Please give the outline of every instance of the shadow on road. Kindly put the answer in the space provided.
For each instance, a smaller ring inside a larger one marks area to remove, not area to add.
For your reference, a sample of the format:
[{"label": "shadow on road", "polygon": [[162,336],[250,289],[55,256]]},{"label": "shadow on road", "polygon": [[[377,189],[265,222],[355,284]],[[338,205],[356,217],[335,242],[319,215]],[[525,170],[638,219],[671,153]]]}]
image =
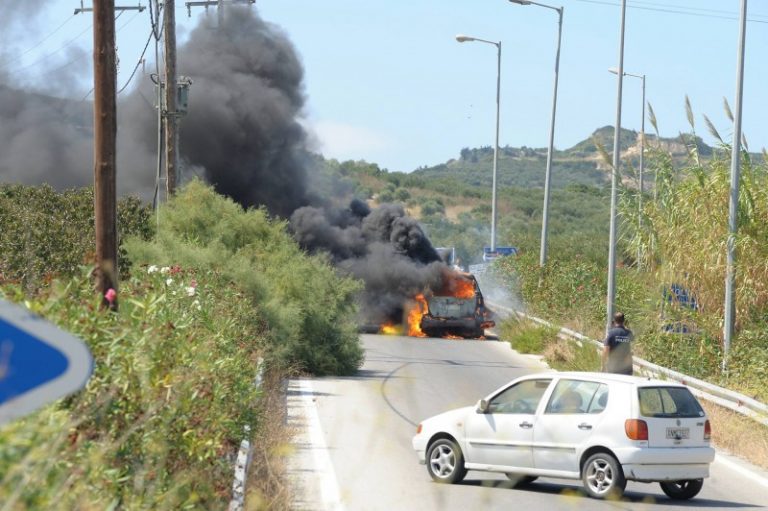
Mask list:
[{"label": "shadow on road", "polygon": [[[472,486],[505,490],[522,491],[540,494],[560,495],[577,499],[591,499],[581,487],[571,485],[542,482],[536,482],[514,486],[510,481],[495,479],[467,479],[458,484],[462,486]],[[747,503],[733,502],[703,498],[696,498],[685,501],[676,501],[662,496],[633,491],[627,491],[619,501],[623,503],[644,504],[649,506],[660,505],[675,507],[700,509],[713,508],[762,508],[762,506]],[[638,509],[634,505],[632,509]]]}]

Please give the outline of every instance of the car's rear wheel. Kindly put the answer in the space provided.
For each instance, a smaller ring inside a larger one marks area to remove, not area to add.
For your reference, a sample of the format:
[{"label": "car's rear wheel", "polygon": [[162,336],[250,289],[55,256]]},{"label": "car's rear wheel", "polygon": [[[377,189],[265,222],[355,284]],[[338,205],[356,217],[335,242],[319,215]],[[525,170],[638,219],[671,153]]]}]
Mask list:
[{"label": "car's rear wheel", "polygon": [[666,495],[672,499],[677,500],[684,500],[691,499],[699,493],[703,486],[703,479],[693,479],[691,480],[685,480],[669,482],[660,482],[661,488]]},{"label": "car's rear wheel", "polygon": [[536,476],[527,476],[522,474],[512,473],[506,473],[507,478],[512,482],[512,487],[517,486],[526,485],[531,483],[537,480],[539,478]]},{"label": "car's rear wheel", "polygon": [[609,497],[618,498],[622,495],[626,486],[626,480],[621,467],[615,457],[608,453],[600,452],[589,457],[584,464],[582,468],[582,481],[586,491],[591,497],[601,499]]},{"label": "car's rear wheel", "polygon": [[433,480],[439,483],[447,483],[449,484],[459,482],[465,477],[467,471],[464,465],[464,459],[460,448],[455,442],[449,439],[439,439],[430,445],[427,454],[427,468],[429,473]]}]

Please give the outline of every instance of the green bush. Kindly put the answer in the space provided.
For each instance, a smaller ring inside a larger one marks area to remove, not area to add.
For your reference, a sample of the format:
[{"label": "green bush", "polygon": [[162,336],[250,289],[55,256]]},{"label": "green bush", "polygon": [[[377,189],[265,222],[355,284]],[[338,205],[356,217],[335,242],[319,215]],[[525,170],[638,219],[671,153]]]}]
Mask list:
[{"label": "green bush", "polygon": [[260,312],[261,317],[255,317],[249,321],[265,321],[270,330],[267,349],[274,363],[318,374],[352,374],[362,362],[363,351],[359,343],[355,320],[355,293],[362,287],[358,281],[337,274],[324,255],[307,256],[287,232],[285,222],[269,218],[264,210],[256,209],[245,211],[237,204],[216,194],[211,188],[196,181],[186,186],[171,202],[160,210],[159,228],[155,240],[147,241],[135,237],[126,241],[129,257],[140,264],[173,265],[219,272],[244,291],[244,299]]},{"label": "green bush", "polygon": [[[93,194],[92,188],[76,189],[58,192],[48,185],[36,187],[20,185],[0,185],[0,271],[0,282],[7,281],[19,282],[28,290],[33,290],[48,283],[54,275],[76,275],[81,265],[95,263],[95,244]],[[130,235],[148,239],[152,234],[151,209],[132,196],[118,201],[118,241]],[[123,279],[128,276],[129,264],[124,258],[125,253],[121,244],[119,248],[120,268]]]}]

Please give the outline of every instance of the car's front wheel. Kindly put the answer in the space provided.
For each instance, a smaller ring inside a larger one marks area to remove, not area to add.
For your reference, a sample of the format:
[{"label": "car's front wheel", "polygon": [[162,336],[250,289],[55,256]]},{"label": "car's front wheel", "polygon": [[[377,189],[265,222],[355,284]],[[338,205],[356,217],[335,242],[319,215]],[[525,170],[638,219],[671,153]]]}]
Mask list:
[{"label": "car's front wheel", "polygon": [[615,457],[610,454],[601,452],[593,455],[588,458],[584,464],[582,470],[582,481],[586,491],[591,497],[602,499],[609,497],[616,498],[621,497],[626,486],[626,480],[621,467]]},{"label": "car's front wheel", "polygon": [[693,498],[699,493],[703,486],[703,479],[694,479],[692,480],[685,480],[669,482],[660,482],[661,488],[666,495],[672,499],[677,500],[685,500]]},{"label": "car's front wheel", "polygon": [[429,473],[433,480],[439,483],[453,483],[460,482],[465,476],[467,471],[464,465],[464,459],[460,448],[455,442],[449,439],[439,439],[430,445],[427,454],[427,468]]}]

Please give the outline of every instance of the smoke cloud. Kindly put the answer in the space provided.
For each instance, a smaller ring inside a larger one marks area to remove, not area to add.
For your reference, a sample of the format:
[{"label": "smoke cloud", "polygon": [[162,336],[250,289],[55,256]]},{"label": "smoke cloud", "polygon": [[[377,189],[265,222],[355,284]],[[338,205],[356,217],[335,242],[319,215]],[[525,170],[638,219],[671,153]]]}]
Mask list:
[{"label": "smoke cloud", "polygon": [[229,196],[244,206],[265,205],[270,212],[286,217],[299,207],[309,204],[306,182],[305,132],[297,120],[304,104],[303,69],[298,57],[286,34],[276,26],[260,19],[252,9],[231,9],[226,19],[226,30],[217,30],[215,16],[207,19],[193,31],[188,43],[179,52],[179,70],[193,77],[192,91],[194,106],[184,120],[181,132],[181,143],[185,160],[190,164],[204,169],[205,176],[219,192]]},{"label": "smoke cloud", "polygon": [[[217,26],[217,16],[204,17],[178,52],[178,73],[192,78],[189,112],[180,122],[180,144],[182,180],[196,174],[245,207],[264,206],[272,213],[288,219],[298,242],[310,252],[326,251],[341,271],[366,281],[361,301],[366,322],[400,321],[405,300],[428,288],[439,289],[445,266],[416,221],[406,215],[401,206],[384,205],[374,210],[358,199],[341,209],[329,205],[331,201],[310,193],[311,164],[307,156],[307,135],[299,122],[305,100],[302,63],[283,30],[259,18],[254,8],[228,8],[223,29]],[[33,184],[48,183],[58,188],[90,185],[93,180],[93,114],[91,101],[59,99],[0,85],[0,181]],[[145,76],[132,91],[118,97],[118,191],[151,199],[155,187],[157,132],[156,88]],[[80,96],[76,76],[90,74],[90,61],[86,58],[59,71],[59,79],[45,81],[55,85],[57,94],[72,97]],[[16,3],[4,20],[8,27],[44,1]]]},{"label": "smoke cloud", "polygon": [[378,325],[387,321],[401,322],[404,302],[427,288],[438,289],[442,286],[442,277],[446,267],[417,222],[406,214],[400,205],[385,204],[372,211],[366,204],[355,199],[347,209],[324,209],[313,207],[300,208],[291,215],[291,227],[298,242],[310,252],[324,251],[329,253],[337,267],[343,271],[364,281],[365,289],[361,297],[361,310],[364,322]]}]

